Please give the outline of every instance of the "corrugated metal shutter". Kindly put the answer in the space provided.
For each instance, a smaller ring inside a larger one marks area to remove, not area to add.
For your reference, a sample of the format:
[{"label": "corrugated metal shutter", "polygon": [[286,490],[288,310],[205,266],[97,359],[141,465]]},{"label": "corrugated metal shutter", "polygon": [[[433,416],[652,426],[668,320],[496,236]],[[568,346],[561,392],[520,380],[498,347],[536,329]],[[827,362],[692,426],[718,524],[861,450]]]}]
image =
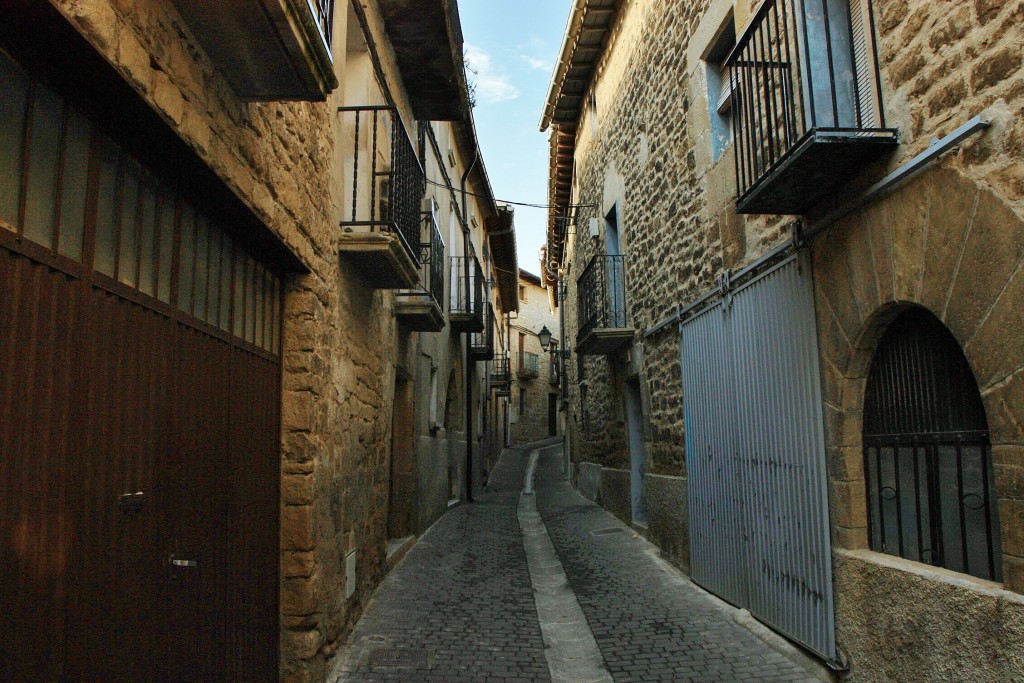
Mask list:
[{"label": "corrugated metal shutter", "polygon": [[792,257],[681,326],[681,354],[684,396],[691,531],[691,572],[695,581],[734,603],[748,608],[758,618],[831,661],[835,656],[834,616],[821,402],[810,270]]}]

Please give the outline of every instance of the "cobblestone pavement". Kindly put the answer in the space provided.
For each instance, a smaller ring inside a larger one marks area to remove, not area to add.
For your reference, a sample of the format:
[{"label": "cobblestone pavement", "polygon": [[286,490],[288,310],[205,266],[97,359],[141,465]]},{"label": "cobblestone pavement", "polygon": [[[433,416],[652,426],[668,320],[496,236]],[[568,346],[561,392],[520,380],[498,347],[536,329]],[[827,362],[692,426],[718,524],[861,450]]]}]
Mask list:
[{"label": "cobblestone pavement", "polygon": [[[729,613],[683,577],[663,566],[648,553],[651,547],[606,511],[580,496],[561,476],[560,452],[550,450],[542,452],[536,475],[538,507],[570,583],[585,614],[609,670],[617,683],[660,681],[817,681],[803,667],[797,666],[733,621]],[[613,529],[621,532],[595,536],[591,532]]]},{"label": "cobblestone pavement", "polygon": [[[378,588],[330,681],[407,681],[411,682],[550,681],[527,562],[517,517],[517,504],[530,449],[506,450],[488,482],[488,493],[476,497],[476,502],[452,509],[430,528]],[[379,666],[383,657],[394,657],[401,666]]]},{"label": "cobblestone pavement", "polygon": [[[485,493],[474,503],[452,509],[425,534],[380,586],[337,663],[329,681],[490,682],[551,680],[517,513],[522,479],[531,448],[505,450]],[[536,477],[537,505],[569,583],[585,615],[607,668],[617,683],[645,681],[809,681],[817,680],[733,621],[729,612],[651,555],[650,547],[609,514],[577,494],[561,476],[559,450],[542,451]],[[595,536],[590,532],[612,528],[621,532]]]}]

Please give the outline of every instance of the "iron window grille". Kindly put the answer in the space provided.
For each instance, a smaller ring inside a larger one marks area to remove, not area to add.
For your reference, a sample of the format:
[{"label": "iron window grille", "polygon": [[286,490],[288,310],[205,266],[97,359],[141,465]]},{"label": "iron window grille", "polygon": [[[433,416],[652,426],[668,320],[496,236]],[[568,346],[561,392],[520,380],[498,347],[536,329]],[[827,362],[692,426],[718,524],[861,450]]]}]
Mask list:
[{"label": "iron window grille", "polygon": [[991,451],[984,410],[973,374],[955,339],[935,317],[922,310],[913,310],[900,316],[885,334],[873,361],[867,384],[864,409],[864,451],[870,546],[874,550],[996,581],[1002,581],[1001,550]]},{"label": "iron window grille", "polygon": [[577,280],[579,328],[576,340],[581,340],[596,328],[628,328],[627,318],[624,255],[594,255]]},{"label": "iron window grille", "polygon": [[423,228],[427,241],[419,243],[420,283],[420,289],[414,290],[405,290],[398,292],[397,296],[407,298],[427,295],[440,309],[443,305],[444,285],[445,248],[434,214],[430,212],[425,212],[423,220]]},{"label": "iron window grille", "polygon": [[347,164],[350,189],[347,215],[340,223],[345,231],[388,232],[397,235],[411,259],[419,261],[421,207],[426,188],[425,176],[413,144],[396,109],[388,106],[339,107],[346,120],[351,147]]},{"label": "iron window grille", "polygon": [[[765,0],[726,60],[736,152],[737,205],[742,212],[757,191],[783,171],[795,174],[803,195],[821,194],[821,174],[836,176],[842,163],[835,160],[835,144],[895,143],[895,131],[885,127],[874,35],[872,0]],[[830,143],[830,150],[822,147],[813,170],[793,166],[795,157],[806,152],[813,143]],[[778,211],[755,207],[753,212],[776,213],[796,213],[792,203],[805,200],[799,197],[789,197]],[[787,188],[790,195],[799,193],[796,188]]]}]

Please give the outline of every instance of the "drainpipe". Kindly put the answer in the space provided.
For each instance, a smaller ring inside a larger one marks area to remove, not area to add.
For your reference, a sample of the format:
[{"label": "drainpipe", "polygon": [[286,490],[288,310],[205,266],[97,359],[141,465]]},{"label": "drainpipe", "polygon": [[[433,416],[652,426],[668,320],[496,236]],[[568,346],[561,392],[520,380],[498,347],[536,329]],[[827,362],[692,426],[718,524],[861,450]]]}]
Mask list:
[{"label": "drainpipe", "polygon": [[570,352],[566,342],[565,307],[565,295],[567,291],[567,286],[562,277],[564,272],[560,267],[556,287],[556,299],[559,303],[560,329],[560,345],[559,354],[561,354],[560,371],[561,400],[565,408],[563,420],[563,448],[564,472],[568,481],[572,483],[571,469],[571,459],[569,450],[568,407],[568,393],[567,366],[570,356]]},{"label": "drainpipe", "polygon": [[[473,443],[472,366],[470,356],[470,346],[472,333],[467,331],[465,335],[465,385],[466,407],[466,502],[473,503],[472,482]],[[479,146],[474,150],[474,159],[463,174],[461,180],[462,204],[462,212],[464,240],[466,296],[467,306],[472,304],[470,297],[472,290],[470,279],[470,263],[467,258],[472,252],[472,247],[468,215],[466,180],[479,161]]]}]

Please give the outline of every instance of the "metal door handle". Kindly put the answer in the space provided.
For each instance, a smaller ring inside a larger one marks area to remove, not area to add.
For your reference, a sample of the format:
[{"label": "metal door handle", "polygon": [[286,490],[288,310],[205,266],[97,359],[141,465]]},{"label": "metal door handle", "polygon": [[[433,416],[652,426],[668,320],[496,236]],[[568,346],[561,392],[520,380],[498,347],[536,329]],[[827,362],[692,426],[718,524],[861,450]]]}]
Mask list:
[{"label": "metal door handle", "polygon": [[189,559],[179,559],[171,558],[171,565],[175,567],[197,567],[197,561]]}]

